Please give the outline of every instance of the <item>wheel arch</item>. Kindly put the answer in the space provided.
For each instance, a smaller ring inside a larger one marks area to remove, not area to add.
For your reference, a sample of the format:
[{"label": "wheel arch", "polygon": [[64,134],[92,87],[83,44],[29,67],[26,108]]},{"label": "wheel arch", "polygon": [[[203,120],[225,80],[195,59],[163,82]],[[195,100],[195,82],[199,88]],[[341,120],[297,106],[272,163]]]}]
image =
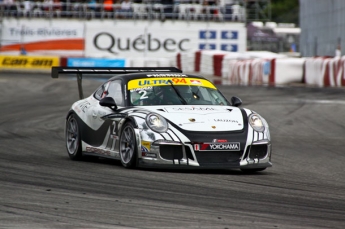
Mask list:
[{"label": "wheel arch", "polygon": [[73,110],[69,110],[67,114],[66,115],[65,119],[67,120],[70,116],[70,115],[74,114],[77,115],[75,111]]}]

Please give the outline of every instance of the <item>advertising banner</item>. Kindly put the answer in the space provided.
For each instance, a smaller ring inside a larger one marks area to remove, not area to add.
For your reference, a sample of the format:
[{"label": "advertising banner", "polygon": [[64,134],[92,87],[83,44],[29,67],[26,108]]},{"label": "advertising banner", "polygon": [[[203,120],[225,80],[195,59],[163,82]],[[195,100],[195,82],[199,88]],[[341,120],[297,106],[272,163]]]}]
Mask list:
[{"label": "advertising banner", "polygon": [[224,23],[218,22],[211,23],[201,22],[169,21],[162,22],[160,21],[119,21],[115,23],[110,21],[89,21],[86,25],[85,48],[85,55],[91,57],[119,57],[123,58],[148,57],[171,57],[178,53],[189,52],[197,50],[222,50],[232,52],[245,52],[246,48],[246,29],[243,23],[234,23],[228,22]]},{"label": "advertising banner", "polygon": [[114,58],[138,58],[147,57],[160,58],[172,57],[179,53],[184,53],[193,52],[197,50],[220,50],[232,52],[245,52],[247,32],[244,23],[220,22],[182,21],[168,21],[163,22],[159,21],[117,20],[95,20],[87,21],[60,19],[62,18],[49,20],[41,19],[32,19],[28,20],[9,18],[3,18],[2,27],[0,53],[6,55],[55,55],[69,57]]},{"label": "advertising banner", "polygon": [[69,20],[69,21],[61,19],[47,20],[41,19],[19,20],[12,18],[4,18],[2,23],[1,42],[0,52],[4,54],[11,54],[16,55],[20,54],[37,55],[73,55],[82,56],[84,53],[84,22]]},{"label": "advertising banner", "polygon": [[60,62],[60,58],[59,57],[39,56],[0,56],[0,68],[15,69],[51,69],[52,66],[59,66]]},{"label": "advertising banner", "polygon": [[126,67],[126,59],[117,58],[117,59],[97,58],[68,58],[67,61],[67,66],[70,67]]}]

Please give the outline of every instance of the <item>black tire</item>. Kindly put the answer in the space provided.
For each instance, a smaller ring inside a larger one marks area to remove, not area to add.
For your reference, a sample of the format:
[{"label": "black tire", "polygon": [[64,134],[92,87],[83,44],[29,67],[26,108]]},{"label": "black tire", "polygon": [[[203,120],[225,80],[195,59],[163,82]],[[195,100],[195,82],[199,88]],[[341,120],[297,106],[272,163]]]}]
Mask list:
[{"label": "black tire", "polygon": [[128,122],[126,123],[125,123],[120,136],[120,145],[119,149],[120,157],[122,165],[126,168],[135,168],[137,164],[137,145],[135,135],[135,131],[133,126],[132,123]]},{"label": "black tire", "polygon": [[71,160],[81,160],[83,155],[82,156],[81,139],[80,131],[79,127],[75,114],[71,114],[68,118],[66,122],[65,135],[67,152]]},{"label": "black tire", "polygon": [[258,168],[254,169],[241,169],[242,172],[247,173],[254,173],[262,171],[266,169],[267,168]]}]

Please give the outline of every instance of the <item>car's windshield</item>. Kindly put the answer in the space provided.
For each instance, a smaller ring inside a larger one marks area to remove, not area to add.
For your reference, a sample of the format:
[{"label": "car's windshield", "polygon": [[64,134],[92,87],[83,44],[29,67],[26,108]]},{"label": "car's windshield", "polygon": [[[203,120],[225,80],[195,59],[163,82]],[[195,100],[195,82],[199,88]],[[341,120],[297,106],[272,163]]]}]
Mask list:
[{"label": "car's windshield", "polygon": [[213,84],[206,80],[193,78],[156,78],[152,79],[147,79],[133,80],[129,82],[128,87],[130,94],[130,100],[132,105],[139,106],[166,105],[228,105],[227,101],[219,92]]}]

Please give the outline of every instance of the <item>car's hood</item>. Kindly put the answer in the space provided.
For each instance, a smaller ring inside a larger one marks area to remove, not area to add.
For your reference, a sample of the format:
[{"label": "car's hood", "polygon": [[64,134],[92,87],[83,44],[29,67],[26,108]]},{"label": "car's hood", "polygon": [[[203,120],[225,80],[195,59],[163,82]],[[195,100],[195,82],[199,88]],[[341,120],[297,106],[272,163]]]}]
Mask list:
[{"label": "car's hood", "polygon": [[229,131],[242,130],[244,125],[242,113],[240,109],[236,107],[228,106],[205,106],[191,105],[189,106],[186,105],[182,106],[156,106],[144,107],[151,111],[159,114],[163,116],[170,122],[175,124],[181,128],[186,130],[195,131]]}]

